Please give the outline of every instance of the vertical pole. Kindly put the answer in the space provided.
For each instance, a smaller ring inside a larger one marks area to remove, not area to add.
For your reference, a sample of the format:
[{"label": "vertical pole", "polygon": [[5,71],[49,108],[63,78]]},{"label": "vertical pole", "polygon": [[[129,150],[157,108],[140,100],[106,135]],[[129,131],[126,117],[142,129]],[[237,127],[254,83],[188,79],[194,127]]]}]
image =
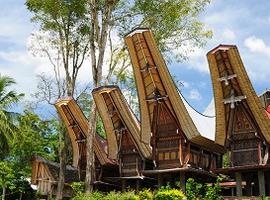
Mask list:
[{"label": "vertical pole", "polygon": [[140,188],[140,180],[138,178],[136,181],[136,192],[139,192]]},{"label": "vertical pole", "polygon": [[259,187],[259,192],[260,196],[265,196],[265,179],[264,172],[262,171],[258,171],[258,175]]},{"label": "vertical pole", "polygon": [[236,182],[236,196],[242,196],[242,180],[241,173],[240,172],[236,172],[235,174]]},{"label": "vertical pole", "polygon": [[162,178],[163,180],[162,174],[158,174],[158,188],[162,188],[160,187],[163,185],[163,181]]},{"label": "vertical pole", "polygon": [[247,180],[246,183],[246,193],[247,191],[246,195],[248,196],[252,196],[252,189],[251,180]]},{"label": "vertical pole", "polygon": [[231,187],[231,196],[234,196],[234,187]]},{"label": "vertical pole", "polygon": [[126,190],[126,180],[124,179],[122,179],[122,192],[125,192]]},{"label": "vertical pole", "polygon": [[185,192],[185,180],[186,176],[185,178],[185,172],[181,172],[180,175],[180,187],[181,191]]}]

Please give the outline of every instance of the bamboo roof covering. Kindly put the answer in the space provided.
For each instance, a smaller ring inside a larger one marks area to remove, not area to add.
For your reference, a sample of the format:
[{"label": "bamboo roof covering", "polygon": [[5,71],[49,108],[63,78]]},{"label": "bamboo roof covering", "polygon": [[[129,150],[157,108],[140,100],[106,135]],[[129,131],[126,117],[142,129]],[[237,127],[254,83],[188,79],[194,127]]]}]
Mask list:
[{"label": "bamboo roof covering", "polygon": [[[38,156],[34,156],[32,159],[32,172],[31,183],[33,184],[37,184],[37,181],[40,179],[48,180],[49,176],[50,178],[50,179],[56,183],[59,179],[59,174],[60,164],[52,161],[47,160],[42,157]],[[79,173],[77,169],[69,165],[66,166],[65,177],[65,182],[68,183],[79,181],[79,177],[78,175]],[[40,169],[43,168],[45,169]],[[43,172],[41,171],[44,170]],[[43,174],[43,178],[42,176]]]},{"label": "bamboo roof covering", "polygon": [[126,129],[130,135],[134,143],[138,150],[144,158],[150,158],[151,154],[151,149],[149,144],[143,143],[140,139],[140,124],[137,119],[135,115],[129,106],[127,102],[120,89],[116,86],[103,86],[93,90],[92,94],[101,117],[106,131],[108,143],[115,143],[112,145],[110,145],[108,150],[110,157],[116,159],[117,157],[119,146],[118,148],[117,142],[118,134],[122,129]]},{"label": "bamboo roof covering", "polygon": [[[211,74],[212,82],[214,92],[216,113],[216,133],[215,140],[218,144],[223,145],[225,144],[226,136],[228,133],[229,127],[228,118],[229,118],[228,114],[234,106],[234,103],[237,107],[237,105],[242,104],[252,117],[253,121],[257,124],[258,129],[260,133],[269,143],[270,141],[270,122],[268,118],[265,110],[262,105],[253,88],[249,78],[243,64],[238,51],[237,47],[233,45],[219,45],[219,46],[210,51],[207,55],[210,70]],[[226,105],[225,101],[229,96],[230,100]],[[229,94],[233,91],[233,93]]]},{"label": "bamboo roof covering", "polygon": [[[56,102],[55,106],[65,125],[67,127],[68,133],[71,139],[73,150],[73,166],[78,166],[79,159],[86,162],[86,143],[88,128],[88,121],[81,110],[76,102],[73,98],[68,98],[66,99],[61,99]],[[107,153],[107,141],[103,139],[97,134],[94,143],[94,151],[101,165],[115,164],[114,160],[108,158]],[[78,145],[83,143],[82,148]]]},{"label": "bamboo roof covering", "polygon": [[[193,110],[184,100],[177,88],[171,76],[164,60],[160,52],[159,51],[152,32],[148,29],[136,29],[130,33],[124,38],[129,51],[137,88],[139,100],[141,116],[141,140],[146,143],[150,143],[151,131],[151,127],[154,116],[154,106],[157,100],[163,100],[173,116],[183,131],[186,138],[191,141],[207,148],[217,149],[221,149],[221,147],[208,138],[204,137],[208,133],[199,132],[207,129],[199,129],[199,123],[194,123],[189,111]],[[204,117],[205,116],[200,116],[201,121]]]}]

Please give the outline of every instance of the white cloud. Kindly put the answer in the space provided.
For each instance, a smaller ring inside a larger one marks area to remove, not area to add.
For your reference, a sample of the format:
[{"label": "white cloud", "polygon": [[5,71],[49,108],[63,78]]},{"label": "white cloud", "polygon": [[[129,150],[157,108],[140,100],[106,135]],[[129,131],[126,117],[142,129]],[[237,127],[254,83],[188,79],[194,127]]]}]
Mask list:
[{"label": "white cloud", "polygon": [[222,37],[225,39],[230,40],[234,40],[236,37],[235,33],[233,31],[229,29],[225,29],[222,34]]},{"label": "white cloud", "polygon": [[189,94],[189,98],[193,100],[200,100],[202,98],[201,95],[197,89],[193,89],[191,90],[190,90]]},{"label": "white cloud", "polygon": [[190,56],[188,60],[187,67],[191,69],[194,69],[200,72],[207,73],[209,73],[208,62],[207,64],[206,53],[207,51],[205,49],[199,48],[195,48],[194,47],[193,52],[190,53]]},{"label": "white cloud", "polygon": [[25,45],[26,39],[26,38],[29,33],[33,28],[33,26],[30,21],[30,14],[28,10],[27,12],[26,6],[22,3],[18,3],[15,1],[8,1],[4,2],[1,2],[0,23],[1,28],[0,31],[0,37],[6,38],[4,39],[9,42],[21,45]]},{"label": "white cloud", "polygon": [[247,71],[250,77],[254,83],[259,82],[263,82],[267,83],[265,87],[268,87],[269,82],[270,70],[269,72],[270,52],[270,46],[262,39],[258,37],[254,36],[249,36],[244,40],[244,44],[246,48],[250,51],[243,54],[243,61],[247,63],[247,65],[245,65]]},{"label": "white cloud", "polygon": [[264,41],[264,40],[261,39],[256,37],[257,36],[251,36],[247,38],[244,43],[247,48],[252,52],[263,54],[269,57],[270,57],[270,46],[267,46]]},{"label": "white cloud", "polygon": [[183,80],[180,80],[180,81],[184,88],[190,88],[190,83]]}]

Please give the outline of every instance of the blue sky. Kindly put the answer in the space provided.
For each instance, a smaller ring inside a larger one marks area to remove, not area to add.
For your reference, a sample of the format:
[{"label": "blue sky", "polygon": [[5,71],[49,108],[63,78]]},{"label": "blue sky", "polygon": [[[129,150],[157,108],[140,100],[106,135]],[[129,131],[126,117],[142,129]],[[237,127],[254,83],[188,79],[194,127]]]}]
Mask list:
[{"label": "blue sky", "polygon": [[[206,59],[206,53],[219,44],[235,44],[238,46],[241,56],[256,92],[260,93],[267,88],[270,88],[270,14],[268,10],[270,7],[270,0],[264,0],[259,1],[251,0],[213,0],[199,18],[206,24],[206,28],[213,30],[213,37],[203,49],[197,49],[190,56],[189,60],[182,63],[173,63],[169,65],[170,72],[177,77],[177,79],[183,81],[185,86],[181,88],[183,94],[194,107],[200,111],[204,110],[213,97],[210,76]],[[0,73],[4,75],[8,75],[14,78],[18,82],[16,89],[20,92],[24,92],[30,99],[30,94],[35,91],[37,79],[35,75],[44,72],[51,73],[49,63],[43,58],[35,58],[27,51],[28,39],[32,31],[37,29],[30,21],[30,14],[26,9],[24,5],[25,0],[0,0],[1,9],[0,16]],[[89,81],[90,77],[89,69],[85,66],[80,75],[80,82]]]}]

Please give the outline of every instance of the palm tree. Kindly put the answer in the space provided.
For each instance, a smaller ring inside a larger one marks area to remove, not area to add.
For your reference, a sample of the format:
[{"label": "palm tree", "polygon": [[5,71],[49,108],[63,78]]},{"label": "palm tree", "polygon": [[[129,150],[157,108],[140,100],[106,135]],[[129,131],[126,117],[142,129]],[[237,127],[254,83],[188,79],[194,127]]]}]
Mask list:
[{"label": "palm tree", "polygon": [[9,150],[10,141],[11,142],[15,135],[16,125],[16,117],[18,114],[11,111],[12,107],[19,101],[24,94],[19,94],[12,90],[10,90],[7,88],[16,83],[15,80],[7,76],[2,76],[0,73],[0,147],[1,151],[0,154],[0,158],[3,158]]}]

